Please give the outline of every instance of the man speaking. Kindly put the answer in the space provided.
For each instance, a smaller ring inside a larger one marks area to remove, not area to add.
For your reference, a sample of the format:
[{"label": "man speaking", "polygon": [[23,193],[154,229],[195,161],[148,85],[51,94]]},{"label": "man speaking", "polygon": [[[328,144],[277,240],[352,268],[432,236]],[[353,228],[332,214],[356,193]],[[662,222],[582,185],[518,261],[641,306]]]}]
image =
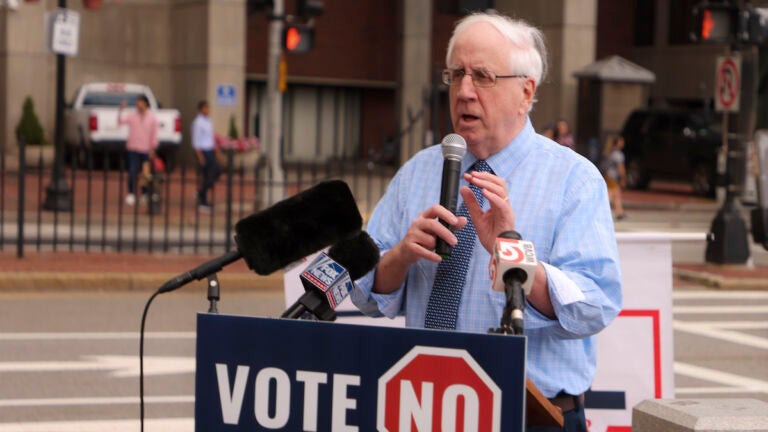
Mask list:
[{"label": "man speaking", "polygon": [[[448,46],[443,82],[449,86],[451,117],[455,132],[466,140],[467,152],[461,159],[460,201],[456,215],[439,203],[443,158],[440,146],[433,146],[416,154],[399,170],[371,217],[366,229],[383,253],[377,269],[361,279],[352,294],[353,302],[368,315],[393,317],[404,313],[408,326],[484,333],[498,325],[507,298],[504,293],[493,290],[487,267],[498,235],[514,229],[535,246],[538,263],[524,312],[525,334],[528,338],[527,374],[549,400],[563,409],[567,431],[586,430],[582,396],[594,379],[596,350],[594,335],[606,327],[620,311],[622,298],[618,254],[605,182],[593,165],[575,152],[535,133],[528,115],[546,70],[546,50],[541,32],[524,22],[495,14],[472,14],[458,23]],[[434,252],[437,237],[452,246],[452,253],[444,258]]]}]

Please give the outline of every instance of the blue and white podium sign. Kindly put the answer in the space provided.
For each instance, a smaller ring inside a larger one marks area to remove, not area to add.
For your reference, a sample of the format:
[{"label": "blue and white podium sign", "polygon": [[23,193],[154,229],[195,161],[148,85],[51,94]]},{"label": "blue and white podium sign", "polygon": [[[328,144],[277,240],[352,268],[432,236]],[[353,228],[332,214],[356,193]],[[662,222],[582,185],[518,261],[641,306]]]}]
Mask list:
[{"label": "blue and white podium sign", "polygon": [[308,321],[198,314],[195,431],[256,431],[279,430],[302,431],[390,431],[473,430],[487,432],[524,430],[525,372],[525,338],[512,336],[379,327]]}]

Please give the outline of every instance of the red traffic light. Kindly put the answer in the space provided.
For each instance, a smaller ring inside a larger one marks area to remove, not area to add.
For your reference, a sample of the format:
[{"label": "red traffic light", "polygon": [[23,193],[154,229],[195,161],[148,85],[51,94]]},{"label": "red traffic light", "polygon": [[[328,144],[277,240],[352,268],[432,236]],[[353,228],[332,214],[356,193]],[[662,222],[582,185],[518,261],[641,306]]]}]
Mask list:
[{"label": "red traffic light", "polygon": [[299,31],[294,27],[289,27],[286,32],[285,41],[285,45],[287,50],[291,51],[295,50],[301,42],[301,35]]},{"label": "red traffic light", "polygon": [[712,13],[710,9],[705,9],[702,14],[701,38],[708,41],[711,37],[711,33],[715,25],[714,19],[712,17]]},{"label": "red traffic light", "polygon": [[304,26],[294,25],[290,25],[285,28],[283,35],[283,46],[288,52],[303,53],[310,51],[313,46],[314,32],[312,28]]},{"label": "red traffic light", "polygon": [[696,41],[722,43],[731,42],[738,39],[738,35],[740,12],[738,8],[732,5],[723,3],[715,3],[703,2],[694,8],[694,23],[695,27],[691,38]]},{"label": "red traffic light", "polygon": [[735,24],[738,17],[738,11],[728,8],[707,8],[702,10],[701,33],[700,31],[701,39],[707,41],[713,41],[717,42],[730,40],[734,35],[736,28]]}]

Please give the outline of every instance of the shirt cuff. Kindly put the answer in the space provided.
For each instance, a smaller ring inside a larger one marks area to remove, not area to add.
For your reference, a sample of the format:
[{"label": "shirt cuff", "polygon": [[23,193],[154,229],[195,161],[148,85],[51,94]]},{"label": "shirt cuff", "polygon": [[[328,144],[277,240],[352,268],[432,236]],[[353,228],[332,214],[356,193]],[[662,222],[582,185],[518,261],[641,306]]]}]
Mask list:
[{"label": "shirt cuff", "polygon": [[550,295],[553,306],[557,308],[557,304],[564,306],[581,301],[585,300],[584,294],[574,281],[573,281],[561,270],[546,263],[541,262],[546,271],[548,282]]},{"label": "shirt cuff", "polygon": [[[551,265],[540,261],[540,263],[544,266],[547,277],[548,288],[550,293],[550,298],[556,312],[566,305],[580,301],[586,298],[578,286],[559,269]],[[529,306],[525,312],[526,328],[533,329],[540,329],[559,325],[558,319],[553,319],[546,316],[534,308]]]},{"label": "shirt cuff", "polygon": [[397,290],[388,294],[380,294],[371,292],[374,283],[375,271],[372,271],[363,277],[357,280],[350,295],[352,301],[358,309],[366,315],[374,317],[380,317],[385,316],[389,318],[395,318],[400,312],[404,295],[404,287],[402,286]]}]

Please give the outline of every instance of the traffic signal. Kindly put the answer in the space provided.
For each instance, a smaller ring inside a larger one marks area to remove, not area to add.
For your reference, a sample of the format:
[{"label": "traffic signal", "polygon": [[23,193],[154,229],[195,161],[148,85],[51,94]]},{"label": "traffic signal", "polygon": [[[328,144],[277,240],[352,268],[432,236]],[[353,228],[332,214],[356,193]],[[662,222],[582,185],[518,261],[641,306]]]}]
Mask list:
[{"label": "traffic signal", "polygon": [[694,22],[694,31],[691,36],[693,41],[720,43],[732,42],[740,39],[741,19],[741,12],[738,7],[729,3],[715,3],[703,2],[693,8]]},{"label": "traffic signal", "polygon": [[690,38],[695,42],[730,43],[755,44],[761,44],[768,40],[768,8],[761,8],[746,4],[741,7],[731,2],[713,3],[706,0],[693,7],[694,29]]},{"label": "traffic signal", "polygon": [[283,47],[287,52],[298,53],[304,53],[308,52],[313,48],[314,42],[314,29],[305,25],[295,25],[286,25],[283,34]]}]

